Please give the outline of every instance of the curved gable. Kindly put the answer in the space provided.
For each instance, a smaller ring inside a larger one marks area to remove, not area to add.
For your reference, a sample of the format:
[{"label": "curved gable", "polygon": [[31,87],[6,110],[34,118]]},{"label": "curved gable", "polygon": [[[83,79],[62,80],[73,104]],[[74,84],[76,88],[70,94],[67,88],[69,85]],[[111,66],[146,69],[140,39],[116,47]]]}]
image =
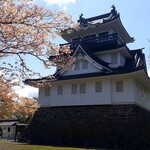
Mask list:
[{"label": "curved gable", "polygon": [[59,71],[59,73],[62,77],[64,75],[68,75],[85,74],[90,73],[101,72],[105,70],[111,71],[111,68],[107,65],[109,64],[105,62],[99,58],[95,55],[90,52],[90,50],[83,46],[83,43],[81,47],[81,45],[78,45],[77,49],[74,52],[72,56],[74,61],[70,64],[69,63],[70,68],[69,70],[65,69],[64,68]]}]

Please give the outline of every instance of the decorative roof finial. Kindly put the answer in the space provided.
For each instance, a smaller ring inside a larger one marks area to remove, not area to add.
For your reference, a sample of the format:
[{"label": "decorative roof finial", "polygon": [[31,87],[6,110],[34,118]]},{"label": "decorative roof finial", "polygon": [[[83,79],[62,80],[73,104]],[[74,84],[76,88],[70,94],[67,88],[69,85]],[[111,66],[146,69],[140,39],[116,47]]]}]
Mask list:
[{"label": "decorative roof finial", "polygon": [[114,10],[116,10],[115,6],[114,5],[114,4],[110,7]]},{"label": "decorative roof finial", "polygon": [[111,12],[114,16],[117,15],[117,11],[115,5],[114,4],[110,7],[112,8]]},{"label": "decorative roof finial", "polygon": [[81,13],[81,16],[80,14],[79,18],[81,21],[83,19],[83,15],[85,15]]},{"label": "decorative roof finial", "polygon": [[80,14],[78,22],[81,24],[82,24],[86,23],[86,19],[84,17],[83,19],[83,14],[81,12],[81,16]]}]

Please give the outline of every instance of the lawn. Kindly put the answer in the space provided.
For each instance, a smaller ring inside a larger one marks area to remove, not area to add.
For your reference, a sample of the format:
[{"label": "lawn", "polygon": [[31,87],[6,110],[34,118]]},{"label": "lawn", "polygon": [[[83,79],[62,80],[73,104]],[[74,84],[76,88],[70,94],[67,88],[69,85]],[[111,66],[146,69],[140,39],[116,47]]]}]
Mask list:
[{"label": "lawn", "polygon": [[[73,148],[59,147],[45,146],[31,145],[18,143],[7,141],[0,141],[0,150],[86,150],[88,149],[80,148]],[[93,149],[89,149],[87,150],[91,150]]]}]

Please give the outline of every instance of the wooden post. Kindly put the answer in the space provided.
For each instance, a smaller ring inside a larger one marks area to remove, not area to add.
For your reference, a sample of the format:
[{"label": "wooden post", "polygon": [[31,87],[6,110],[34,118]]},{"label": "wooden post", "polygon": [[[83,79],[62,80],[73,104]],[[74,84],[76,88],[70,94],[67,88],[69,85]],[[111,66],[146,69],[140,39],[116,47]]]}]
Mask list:
[{"label": "wooden post", "polygon": [[17,139],[17,124],[15,124],[16,128],[15,129],[15,143]]}]

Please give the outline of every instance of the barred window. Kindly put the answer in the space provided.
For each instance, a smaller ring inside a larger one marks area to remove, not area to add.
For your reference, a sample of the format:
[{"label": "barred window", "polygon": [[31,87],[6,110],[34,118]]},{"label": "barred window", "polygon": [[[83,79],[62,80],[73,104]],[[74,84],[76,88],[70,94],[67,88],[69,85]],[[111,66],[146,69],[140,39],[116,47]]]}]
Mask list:
[{"label": "barred window", "polygon": [[45,97],[51,96],[50,95],[50,87],[46,87],[45,90]]},{"label": "barred window", "polygon": [[77,84],[72,84],[71,89],[71,94],[77,94]]},{"label": "barred window", "polygon": [[89,35],[84,37],[84,40],[93,40],[94,37],[95,39],[96,35],[97,34],[92,34],[94,35]]},{"label": "barred window", "polygon": [[57,95],[62,95],[63,93],[63,87],[64,86],[60,85],[57,87]]},{"label": "barred window", "polygon": [[97,93],[102,92],[102,82],[96,82],[95,85],[95,92]]},{"label": "barred window", "polygon": [[123,81],[116,81],[116,92],[123,92]]}]

